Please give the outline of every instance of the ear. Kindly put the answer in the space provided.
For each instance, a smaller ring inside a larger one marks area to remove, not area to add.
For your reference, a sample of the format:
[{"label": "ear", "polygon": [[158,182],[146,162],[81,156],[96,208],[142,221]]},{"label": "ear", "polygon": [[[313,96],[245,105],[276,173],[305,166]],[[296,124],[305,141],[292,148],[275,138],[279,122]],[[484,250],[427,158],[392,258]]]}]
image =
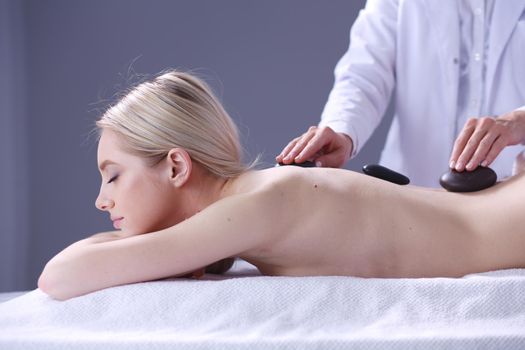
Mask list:
[{"label": "ear", "polygon": [[169,166],[170,175],[170,179],[176,187],[180,187],[184,185],[189,179],[191,175],[192,171],[192,162],[191,158],[187,152],[183,149],[179,148],[175,148],[168,151],[167,159]]}]

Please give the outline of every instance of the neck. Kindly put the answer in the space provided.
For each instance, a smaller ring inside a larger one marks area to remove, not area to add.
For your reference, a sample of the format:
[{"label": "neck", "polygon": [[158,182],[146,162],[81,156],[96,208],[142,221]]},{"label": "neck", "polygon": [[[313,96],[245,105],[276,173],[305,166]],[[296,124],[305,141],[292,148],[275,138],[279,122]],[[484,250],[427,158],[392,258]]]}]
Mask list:
[{"label": "neck", "polygon": [[187,209],[186,217],[189,217],[197,213],[216,202],[233,194],[232,186],[237,178],[222,178],[207,174],[202,173],[194,177],[187,196]]}]

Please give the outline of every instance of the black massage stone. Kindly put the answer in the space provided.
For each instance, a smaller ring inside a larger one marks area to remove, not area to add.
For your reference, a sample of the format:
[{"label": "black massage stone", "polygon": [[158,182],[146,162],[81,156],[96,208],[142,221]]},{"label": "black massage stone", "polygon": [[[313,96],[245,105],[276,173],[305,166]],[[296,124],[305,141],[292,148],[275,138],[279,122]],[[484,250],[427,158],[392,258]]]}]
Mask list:
[{"label": "black massage stone", "polygon": [[362,170],[366,174],[375,177],[397,184],[402,185],[406,185],[410,183],[409,178],[402,174],[396,172],[390,169],[380,165],[374,164],[370,164],[363,166]]},{"label": "black massage stone", "polygon": [[466,171],[458,172],[452,169],[443,174],[440,179],[440,183],[442,187],[451,192],[471,192],[483,190],[494,185],[497,180],[497,174],[490,168],[481,166],[472,171]]},{"label": "black massage stone", "polygon": [[316,167],[315,162],[309,161],[304,161],[306,162],[298,163],[294,163],[288,164],[278,163],[279,166],[286,166],[291,165],[303,167]]}]

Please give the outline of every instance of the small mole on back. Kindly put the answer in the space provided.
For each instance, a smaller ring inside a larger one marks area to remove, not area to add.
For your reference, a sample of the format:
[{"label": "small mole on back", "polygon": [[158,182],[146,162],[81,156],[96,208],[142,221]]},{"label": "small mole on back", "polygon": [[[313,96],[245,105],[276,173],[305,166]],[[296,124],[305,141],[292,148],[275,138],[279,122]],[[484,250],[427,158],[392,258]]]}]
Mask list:
[{"label": "small mole on back", "polygon": [[317,188],[318,187],[316,183],[314,186],[314,188]]}]

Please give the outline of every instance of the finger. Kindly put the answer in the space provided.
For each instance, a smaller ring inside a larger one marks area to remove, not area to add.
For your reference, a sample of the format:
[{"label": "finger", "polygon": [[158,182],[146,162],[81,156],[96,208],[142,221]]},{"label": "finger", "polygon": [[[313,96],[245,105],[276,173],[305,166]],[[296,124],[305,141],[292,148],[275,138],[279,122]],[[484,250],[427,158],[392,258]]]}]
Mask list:
[{"label": "finger", "polygon": [[303,135],[303,137],[297,142],[293,148],[289,153],[284,159],[285,162],[289,161],[290,162],[297,162],[295,159],[300,152],[301,152],[311,139],[315,136],[315,132],[310,131]]},{"label": "finger", "polygon": [[318,133],[313,137],[312,137],[299,154],[295,159],[296,163],[300,163],[315,157],[319,153],[320,153],[323,147],[330,142],[329,136],[325,133]]},{"label": "finger", "polygon": [[497,133],[498,128],[497,127],[494,118],[490,117],[483,117],[479,118],[476,124],[476,129],[468,141],[461,155],[459,156],[457,165],[456,166],[456,170],[461,171],[465,169],[469,171],[473,170],[480,164],[475,162],[472,158],[479,147],[481,142],[492,129]]},{"label": "finger", "polygon": [[462,152],[458,158],[456,166],[456,170],[460,172],[464,170],[466,165],[471,158],[478,146],[481,140],[485,135],[486,132],[482,130],[476,130],[467,142]]},{"label": "finger", "polygon": [[466,170],[471,171],[475,169],[484,161],[494,142],[500,135],[500,134],[495,131],[493,131],[486,134],[480,142],[477,148],[472,156],[470,160],[467,161]]},{"label": "finger", "polygon": [[508,143],[505,137],[499,136],[493,143],[490,150],[487,155],[485,159],[482,163],[483,166],[489,166],[497,157],[500,153],[508,144]]},{"label": "finger", "polygon": [[283,150],[281,152],[278,157],[284,158],[291,151],[302,135],[300,136],[295,138],[287,144]]},{"label": "finger", "polygon": [[300,138],[299,136],[298,138],[296,138],[290,142],[288,144],[283,150],[279,156],[275,159],[279,162],[282,162],[289,154]]},{"label": "finger", "polygon": [[294,148],[297,144],[299,142],[306,136],[311,133],[316,131],[317,127],[315,126],[311,126],[305,133],[298,137],[297,137],[290,142],[288,144],[283,150],[276,158],[277,162],[282,162],[288,164],[292,162],[292,160],[290,154]]},{"label": "finger", "polygon": [[466,123],[463,129],[460,133],[454,144],[454,145],[450,160],[450,168],[454,168],[456,164],[468,141],[474,132],[476,128],[477,119],[471,117]]}]

